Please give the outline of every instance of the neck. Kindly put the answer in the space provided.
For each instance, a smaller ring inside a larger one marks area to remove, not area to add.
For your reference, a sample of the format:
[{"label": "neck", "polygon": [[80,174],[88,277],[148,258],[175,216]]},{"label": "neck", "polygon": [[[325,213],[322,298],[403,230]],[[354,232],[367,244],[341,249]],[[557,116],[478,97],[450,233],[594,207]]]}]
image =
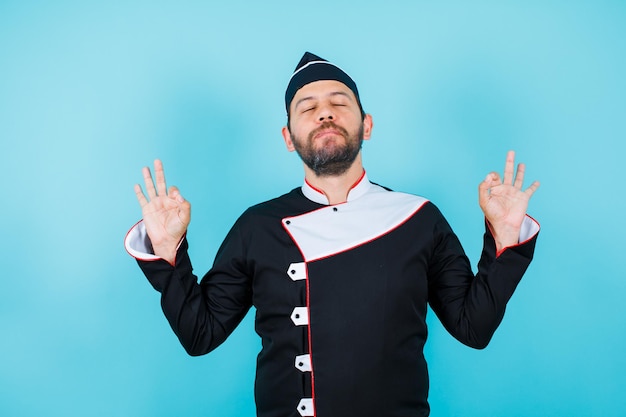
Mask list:
[{"label": "neck", "polygon": [[330,176],[319,176],[305,165],[305,177],[308,183],[314,188],[323,192],[331,205],[338,204],[346,202],[349,193],[351,189],[363,175],[363,168],[360,153],[349,169],[342,174]]}]

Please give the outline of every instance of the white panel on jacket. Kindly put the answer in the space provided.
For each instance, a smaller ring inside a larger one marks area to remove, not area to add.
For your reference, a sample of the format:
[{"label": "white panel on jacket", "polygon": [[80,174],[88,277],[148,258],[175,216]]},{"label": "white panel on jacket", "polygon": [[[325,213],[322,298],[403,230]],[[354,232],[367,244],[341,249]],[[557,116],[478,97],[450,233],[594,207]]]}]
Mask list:
[{"label": "white panel on jacket", "polygon": [[422,197],[398,192],[390,192],[379,186],[372,185],[366,194],[354,200],[332,206],[327,206],[305,214],[283,219],[283,225],[290,234],[304,255],[305,261],[309,262],[345,251],[378,238],[396,228],[406,221],[420,209],[428,200]]}]

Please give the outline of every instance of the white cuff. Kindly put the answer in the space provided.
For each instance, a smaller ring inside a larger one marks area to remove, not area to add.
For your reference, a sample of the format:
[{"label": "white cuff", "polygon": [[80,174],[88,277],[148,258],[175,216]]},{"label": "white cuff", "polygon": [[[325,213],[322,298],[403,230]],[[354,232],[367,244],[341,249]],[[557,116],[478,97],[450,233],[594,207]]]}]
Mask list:
[{"label": "white cuff", "polygon": [[162,259],[161,257],[154,255],[150,240],[147,234],[144,222],[141,220],[132,227],[128,232],[125,238],[124,243],[126,251],[137,260],[152,261]]},{"label": "white cuff", "polygon": [[524,243],[534,237],[539,231],[540,227],[537,221],[530,216],[526,215],[521,227],[519,239],[519,244]]}]

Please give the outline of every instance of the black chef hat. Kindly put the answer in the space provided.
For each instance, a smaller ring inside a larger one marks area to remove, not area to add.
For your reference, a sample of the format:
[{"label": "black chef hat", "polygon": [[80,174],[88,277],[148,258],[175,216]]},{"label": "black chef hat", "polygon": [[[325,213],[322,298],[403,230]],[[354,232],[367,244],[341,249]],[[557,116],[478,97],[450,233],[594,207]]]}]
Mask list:
[{"label": "black chef hat", "polygon": [[354,93],[360,108],[362,114],[364,114],[360,100],[358,90],[356,85],[352,78],[340,68],[334,64],[309,52],[305,52],[290,79],[285,95],[285,102],[287,114],[289,114],[290,103],[298,90],[309,83],[322,80],[333,80],[338,81],[344,84]]}]

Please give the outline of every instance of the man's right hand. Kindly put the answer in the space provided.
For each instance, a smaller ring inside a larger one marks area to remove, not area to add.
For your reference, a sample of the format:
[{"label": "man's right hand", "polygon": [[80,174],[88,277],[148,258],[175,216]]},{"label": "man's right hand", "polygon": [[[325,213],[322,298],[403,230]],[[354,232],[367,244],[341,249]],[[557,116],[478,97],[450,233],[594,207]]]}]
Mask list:
[{"label": "man's right hand", "polygon": [[177,188],[172,186],[167,191],[162,162],[157,159],[154,163],[156,182],[153,181],[149,167],[144,167],[142,171],[148,198],[144,194],[140,185],[136,184],[134,189],[139,203],[142,209],[143,218],[147,233],[151,241],[155,255],[164,259],[174,266],[176,251],[189,225],[191,208],[190,203],[184,199]]}]

